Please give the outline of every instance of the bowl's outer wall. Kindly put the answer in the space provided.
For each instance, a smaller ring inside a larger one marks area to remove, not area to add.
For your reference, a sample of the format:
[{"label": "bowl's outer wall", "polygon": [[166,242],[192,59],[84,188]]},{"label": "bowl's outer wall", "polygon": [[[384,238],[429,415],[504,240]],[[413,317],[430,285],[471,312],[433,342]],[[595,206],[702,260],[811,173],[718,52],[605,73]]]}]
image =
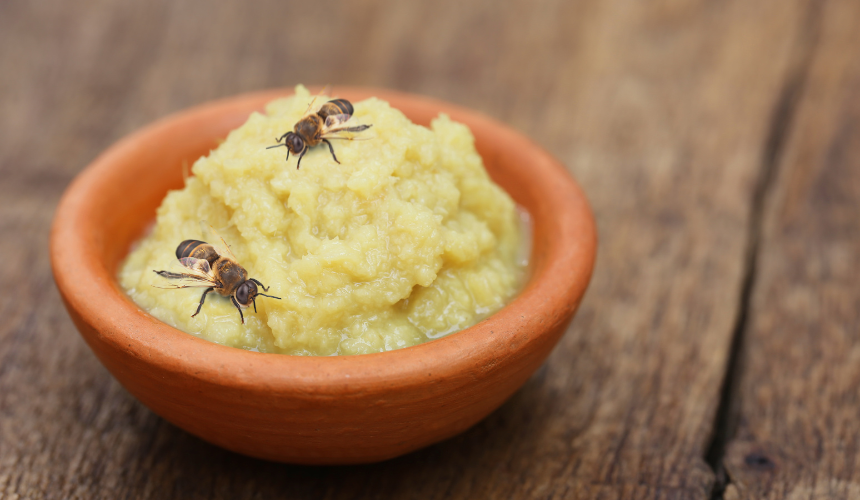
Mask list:
[{"label": "bowl's outer wall", "polygon": [[478,148],[492,177],[531,213],[534,225],[531,281],[513,302],[481,323],[459,333],[415,347],[371,355],[335,357],[300,357],[253,353],[214,344],[173,329],[140,310],[121,290],[115,277],[119,263],[151,223],[166,191],[181,187],[183,166],[189,166],[270,99],[291,94],[288,90],[262,92],[208,104],[168,118],[122,140],[93,162],[73,183],[59,205],[52,230],[51,257],[58,288],[77,328],[103,364],[129,391],[159,415],[199,437],[230,450],[265,459],[304,464],[340,464],[382,461],[450,437],[473,425],[503,403],[538,368],[568,326],[590,279],[596,248],[596,231],[585,197],[560,164],[526,138],[482,116],[445,103],[389,91],[365,89],[338,89],[338,95],[355,101],[375,95],[390,102],[417,123],[426,124],[441,111],[472,128]]}]

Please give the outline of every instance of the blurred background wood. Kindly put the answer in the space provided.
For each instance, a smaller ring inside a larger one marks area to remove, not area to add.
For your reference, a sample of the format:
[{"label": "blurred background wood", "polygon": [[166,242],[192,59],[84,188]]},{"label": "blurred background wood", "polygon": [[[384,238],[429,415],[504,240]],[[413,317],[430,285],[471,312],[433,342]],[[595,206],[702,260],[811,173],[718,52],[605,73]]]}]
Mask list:
[{"label": "blurred background wood", "polygon": [[[337,2],[47,1],[6,0],[0,6],[0,282],[0,497],[7,498],[690,498],[833,493],[856,497],[857,402],[857,300],[858,200],[857,137],[857,11],[849,2],[664,0],[648,3],[614,0],[541,1]],[[472,430],[438,445],[385,463],[356,467],[297,467],[254,460],[210,446],[160,419],[126,393],[98,363],[69,321],[53,284],[47,253],[48,230],[57,201],[70,180],[100,152],[127,133],[174,111],[218,97],[301,83],[379,86],[434,96],[484,112],[535,139],[566,164],[591,198],[600,231],[599,257],[592,285],[572,327],[544,366],[508,403]]]}]

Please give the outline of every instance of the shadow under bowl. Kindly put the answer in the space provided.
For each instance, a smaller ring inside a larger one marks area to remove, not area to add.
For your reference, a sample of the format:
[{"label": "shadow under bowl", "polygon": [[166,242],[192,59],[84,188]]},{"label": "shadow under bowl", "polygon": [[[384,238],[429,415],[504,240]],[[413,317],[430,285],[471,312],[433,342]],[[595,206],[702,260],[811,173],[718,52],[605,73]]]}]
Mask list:
[{"label": "shadow under bowl", "polygon": [[144,234],[167,191],[183,187],[182,164],[190,165],[270,100],[292,94],[289,90],[264,91],[205,104],[168,117],[124,138],[101,155],[73,181],[61,200],[52,227],[50,251],[55,280],[72,320],[98,358],[126,389],[157,414],[181,428],[213,444],[254,457],[297,464],[342,464],[376,462],[401,455],[460,433],[481,420],[511,396],[541,364],[570,323],[589,282],[595,259],[596,231],[590,208],[579,187],[557,161],[527,138],[484,116],[437,100],[381,89],[338,88],[338,95],[354,102],[373,96],[384,99],[416,123],[426,125],[441,112],[470,127],[490,176],[530,213],[533,223],[531,278],[518,296],[500,311],[468,329],[425,344],[377,354],[333,357],[306,357],[249,352],[208,342],[162,323],[134,304],[117,283],[117,269],[135,241]]}]

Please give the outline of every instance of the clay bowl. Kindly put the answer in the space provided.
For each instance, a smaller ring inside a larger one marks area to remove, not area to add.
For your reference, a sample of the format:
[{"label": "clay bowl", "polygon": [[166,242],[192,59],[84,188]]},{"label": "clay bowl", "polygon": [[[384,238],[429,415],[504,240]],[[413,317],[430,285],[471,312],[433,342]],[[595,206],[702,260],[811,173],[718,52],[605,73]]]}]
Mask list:
[{"label": "clay bowl", "polygon": [[289,90],[266,91],[213,102],[170,116],[118,142],[99,157],[73,181],[59,204],[52,229],[50,250],[55,279],[71,318],[98,358],[128,391],[160,416],[204,440],[236,452],[265,459],[299,464],[341,464],[375,462],[398,456],[458,434],[481,420],[511,396],[542,363],[571,321],[590,279],[596,248],[595,224],[584,194],[559,163],[527,138],[477,113],[428,98],[378,89],[336,88],[337,95],[355,101],[374,96],[387,100],[417,123],[426,125],[442,111],[471,127],[477,146],[492,177],[530,212],[534,222],[532,278],[518,297],[496,314],[469,329],[418,346],[377,354],[336,357],[305,357],[249,352],[212,343],[171,328],[140,309],[123,293],[114,275],[132,245],[146,230],[167,191],[183,186],[182,165],[194,162],[271,99],[291,94]]}]

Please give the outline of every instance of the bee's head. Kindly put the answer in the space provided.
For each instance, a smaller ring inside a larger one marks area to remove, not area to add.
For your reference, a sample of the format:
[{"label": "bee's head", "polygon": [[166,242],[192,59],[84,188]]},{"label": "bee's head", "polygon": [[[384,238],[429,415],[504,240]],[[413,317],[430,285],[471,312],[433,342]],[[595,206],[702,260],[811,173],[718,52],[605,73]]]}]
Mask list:
[{"label": "bee's head", "polygon": [[305,148],[305,144],[301,136],[293,132],[291,132],[286,135],[285,140],[285,144],[286,146],[292,154],[300,154]]},{"label": "bee's head", "polygon": [[248,280],[241,284],[236,290],[234,294],[236,301],[243,307],[247,307],[251,305],[258,293],[257,285],[252,281]]}]

